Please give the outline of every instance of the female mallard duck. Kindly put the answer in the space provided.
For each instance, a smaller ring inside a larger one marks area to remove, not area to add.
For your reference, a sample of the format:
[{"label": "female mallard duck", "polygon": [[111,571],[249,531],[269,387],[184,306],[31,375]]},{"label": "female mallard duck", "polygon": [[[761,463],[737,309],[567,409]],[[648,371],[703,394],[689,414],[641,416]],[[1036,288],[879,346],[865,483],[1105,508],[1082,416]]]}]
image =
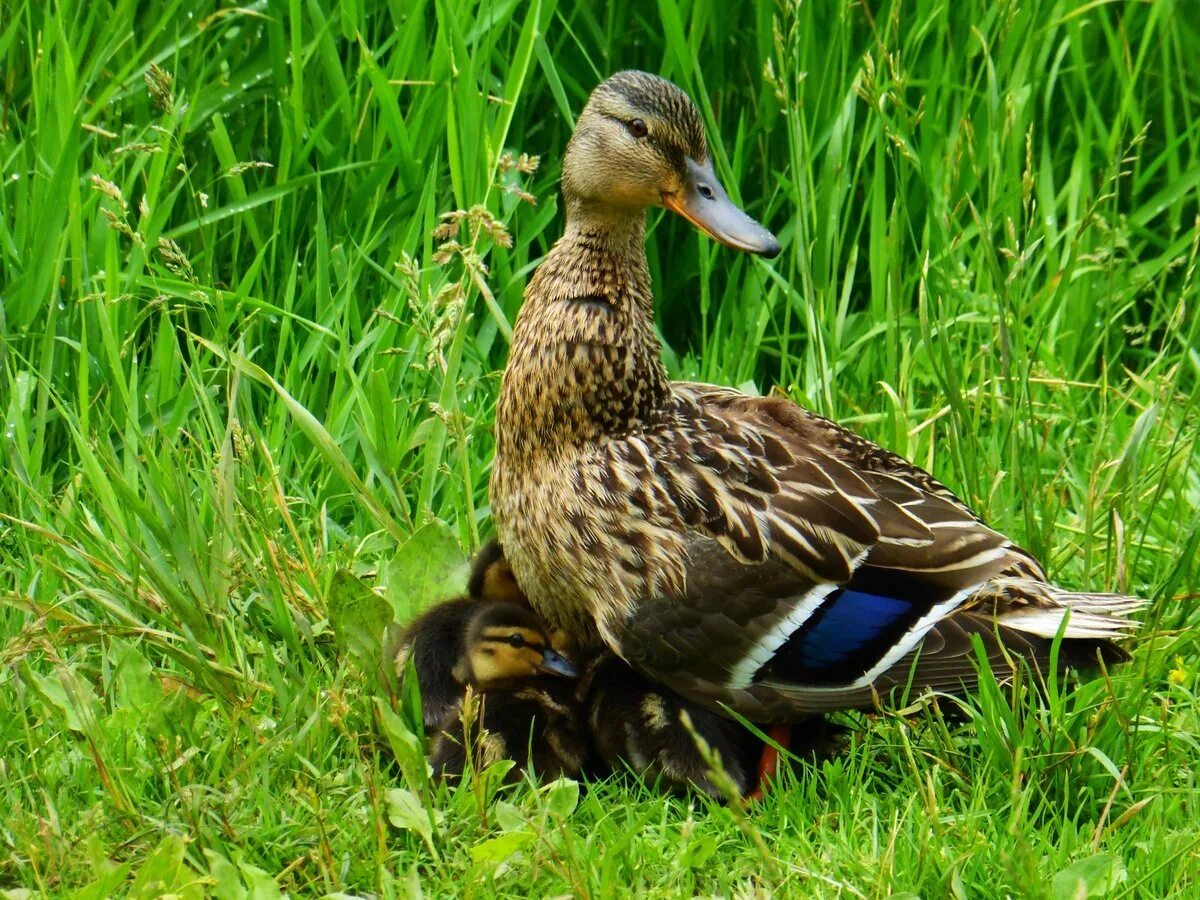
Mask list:
[{"label": "female mallard duck", "polygon": [[[496,598],[491,582],[471,580],[477,596],[449,600],[433,607],[408,625],[396,662],[402,677],[410,656],[421,694],[423,721],[433,732],[429,756],[435,771],[444,777],[462,775],[472,747],[477,747],[484,765],[504,757],[531,764],[533,771],[547,778],[579,774],[587,754],[587,736],[572,680],[579,674],[575,666],[552,647],[545,628],[528,606]],[[463,704],[469,687],[478,700],[473,713],[463,717]],[[476,573],[493,568],[491,561],[476,564]]]},{"label": "female mallard duck", "polygon": [[1051,585],[1038,561],[985,523],[945,486],[913,464],[784,399],[752,397],[722,387],[668,381],[656,337],[644,242],[647,207],[665,206],[725,245],[771,258],[780,251],[777,239],[732,204],[714,175],[700,115],[682,90],[651,74],[622,71],[595,88],[565,152],[562,180],[567,229],[533,275],[517,323],[496,413],[496,450],[490,496],[499,538],[517,580],[546,624],[562,628],[585,649],[604,643],[647,677],[711,708],[723,703],[755,722],[789,722],[815,711],[873,705],[895,688],[954,691],[969,688],[977,678],[971,641],[976,635],[997,667],[1010,655],[1044,666],[1055,634],[1064,635],[1058,659],[1064,665],[1125,658],[1113,641],[1133,628],[1125,617],[1143,602],[1123,596],[1071,592]]}]

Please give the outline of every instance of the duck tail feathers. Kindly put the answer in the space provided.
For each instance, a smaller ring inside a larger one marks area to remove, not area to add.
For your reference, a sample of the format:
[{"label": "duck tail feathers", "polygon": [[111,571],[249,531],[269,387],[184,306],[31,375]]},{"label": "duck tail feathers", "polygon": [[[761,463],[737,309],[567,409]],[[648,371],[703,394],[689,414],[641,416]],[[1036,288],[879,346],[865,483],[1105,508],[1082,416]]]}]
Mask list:
[{"label": "duck tail feathers", "polygon": [[1004,625],[1017,631],[1052,639],[1062,630],[1064,639],[1102,640],[1123,638],[1137,630],[1141,623],[1130,617],[1148,605],[1149,600],[1127,595],[1068,591],[1051,585],[1041,584],[1035,597],[1029,597],[1030,591],[1025,594],[1032,601],[1013,606],[998,615],[998,620]]}]

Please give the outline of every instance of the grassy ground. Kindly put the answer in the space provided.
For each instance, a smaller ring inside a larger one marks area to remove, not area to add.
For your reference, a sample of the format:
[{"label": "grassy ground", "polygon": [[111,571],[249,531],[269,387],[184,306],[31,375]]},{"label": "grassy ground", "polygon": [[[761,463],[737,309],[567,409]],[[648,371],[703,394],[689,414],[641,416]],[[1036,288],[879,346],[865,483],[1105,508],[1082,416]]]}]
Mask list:
[{"label": "grassy ground", "polygon": [[[1185,2],[744,3],[660,0],[656,6],[532,1],[216,5],[178,0],[6,1],[0,23],[0,842],[0,888],[76,896],[470,895],[822,896],[1195,896],[1200,890],[1200,717],[1196,599],[1200,590],[1200,289],[1197,284],[1200,177],[1200,28]],[[559,231],[556,169],[575,111],[602,75],[632,65],[664,73],[698,98],[727,187],[784,240],[784,255],[769,264],[720,250],[676,220],[651,216],[650,257],[668,362],[673,374],[788,395],[923,463],[1043,559],[1065,585],[1136,591],[1154,599],[1131,665],[1044,700],[992,688],[947,720],[932,709],[848,720],[856,735],[843,757],[802,771],[751,815],[697,798],[668,799],[628,781],[498,793],[485,781],[451,794],[393,769],[378,736],[375,684],[341,659],[326,610],[335,571],[343,567],[382,587],[401,617],[454,587],[441,565],[486,536],[490,425],[499,372],[526,277]],[[436,226],[452,210],[468,211],[452,244]]]}]

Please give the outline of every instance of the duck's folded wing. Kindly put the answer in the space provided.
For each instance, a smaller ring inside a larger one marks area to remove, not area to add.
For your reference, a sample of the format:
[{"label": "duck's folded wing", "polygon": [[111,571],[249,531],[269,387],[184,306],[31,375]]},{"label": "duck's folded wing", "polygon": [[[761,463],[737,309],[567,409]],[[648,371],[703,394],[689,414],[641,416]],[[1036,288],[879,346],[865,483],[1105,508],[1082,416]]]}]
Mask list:
[{"label": "duck's folded wing", "polygon": [[654,474],[694,529],[687,540],[687,577],[682,590],[640,605],[622,625],[618,649],[633,665],[687,693],[725,700],[750,715],[779,717],[753,698],[801,710],[870,704],[876,694],[911,678],[913,688],[956,689],[973,678],[971,634],[979,633],[989,653],[1000,660],[1006,644],[1020,655],[1028,642],[1044,640],[1046,628],[1007,631],[997,610],[966,606],[981,587],[1002,575],[1037,582],[1042,571],[1026,553],[984,523],[932,477],[903,460],[783,400],[756,398],[702,385],[682,385],[677,390],[684,407],[668,447],[653,447]]},{"label": "duck's folded wing", "polygon": [[734,557],[754,564],[776,557],[815,582],[846,583],[863,564],[915,573],[934,584],[959,588],[980,582],[1029,557],[978,519],[970,509],[927,473],[853,434],[780,398],[753,398],[709,385],[676,385],[679,414],[668,431],[646,454],[657,477],[689,525],[719,541]]},{"label": "duck's folded wing", "polygon": [[[700,702],[721,702],[756,721],[793,721],[798,713],[873,706],[900,690],[914,697],[931,690],[958,693],[973,686],[977,678],[976,635],[993,671],[1003,678],[1018,664],[1042,665],[1049,657],[1054,631],[1046,628],[1056,613],[1045,608],[1046,621],[1034,629],[1021,617],[1031,615],[977,593],[965,602],[949,589],[867,565],[861,567],[845,585],[812,582],[778,559],[757,565],[740,562],[711,537],[690,538],[688,587],[684,597],[664,597],[641,606],[624,621],[618,633],[620,653],[650,678]],[[1108,663],[1124,657],[1109,640],[1121,636],[1127,623],[1119,617],[1137,607],[1131,598],[1097,597],[1091,613],[1075,606],[1059,656],[1059,666],[1095,664],[1098,651]],[[1066,606],[1056,612],[1061,624]]]},{"label": "duck's folded wing", "polygon": [[686,695],[718,700],[760,721],[789,717],[797,711],[871,705],[875,691],[882,691],[902,660],[911,662],[910,655],[923,638],[930,638],[929,653],[946,657],[928,672],[938,675],[931,688],[972,672],[968,641],[940,641],[935,631],[960,598],[949,588],[923,584],[918,580],[861,565],[844,584],[815,581],[779,558],[756,564],[740,561],[714,539],[698,535],[689,538],[687,588],[683,596],[665,596],[639,606],[623,623],[619,632],[620,652],[631,664]]}]

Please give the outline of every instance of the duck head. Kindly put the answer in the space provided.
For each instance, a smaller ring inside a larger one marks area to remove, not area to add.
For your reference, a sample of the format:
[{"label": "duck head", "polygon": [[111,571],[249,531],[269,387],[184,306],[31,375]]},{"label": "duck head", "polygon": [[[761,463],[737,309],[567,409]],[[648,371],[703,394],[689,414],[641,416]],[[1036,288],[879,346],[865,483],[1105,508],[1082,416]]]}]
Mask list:
[{"label": "duck head", "polygon": [[565,156],[562,181],[568,219],[598,219],[612,222],[641,216],[645,209],[656,205],[671,210],[719,242],[746,252],[774,258],[780,251],[779,241],[766,229],[730,201],[714,172],[701,116],[690,98],[672,83],[646,72],[622,71],[608,78],[593,91],[578,121]]},{"label": "duck head", "polygon": [[545,675],[573,678],[578,677],[578,670],[573,663],[554,649],[541,623],[529,608],[497,600],[482,604],[471,620],[466,635],[466,654],[468,679],[472,685],[483,690],[505,683]]}]

